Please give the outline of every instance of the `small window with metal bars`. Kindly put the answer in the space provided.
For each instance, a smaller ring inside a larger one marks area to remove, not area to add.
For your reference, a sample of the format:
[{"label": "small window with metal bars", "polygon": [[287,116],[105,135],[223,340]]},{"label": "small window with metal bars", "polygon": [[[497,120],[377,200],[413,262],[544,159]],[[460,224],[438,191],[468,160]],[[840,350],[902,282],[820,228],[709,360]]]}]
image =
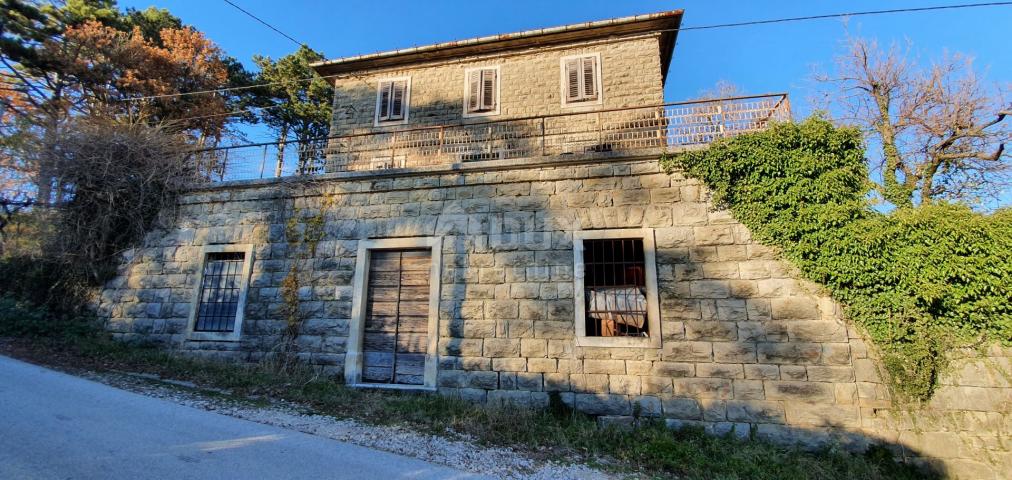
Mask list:
[{"label": "small window with metal bars", "polygon": [[619,238],[615,239],[583,239],[584,288],[586,336],[601,337],[649,337],[644,241],[640,238]]},{"label": "small window with metal bars", "polygon": [[235,331],[243,285],[243,275],[246,257],[244,252],[208,252],[205,257],[196,315],[193,330],[197,332],[230,333]]}]

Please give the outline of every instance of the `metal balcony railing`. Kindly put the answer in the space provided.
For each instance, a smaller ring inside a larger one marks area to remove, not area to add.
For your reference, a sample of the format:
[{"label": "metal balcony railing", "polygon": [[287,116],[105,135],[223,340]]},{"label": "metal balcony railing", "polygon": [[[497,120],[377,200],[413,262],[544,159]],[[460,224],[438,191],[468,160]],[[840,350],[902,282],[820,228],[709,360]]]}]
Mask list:
[{"label": "metal balcony railing", "polygon": [[541,116],[488,122],[433,126],[330,137],[304,142],[247,144],[195,151],[197,179],[213,182],[399,168],[447,165],[486,161],[560,156],[616,156],[651,149],[660,150],[708,144],[718,139],[765,129],[773,122],[789,121],[791,117],[787,94],[764,95],[681,102],[655,106],[615,109]]}]

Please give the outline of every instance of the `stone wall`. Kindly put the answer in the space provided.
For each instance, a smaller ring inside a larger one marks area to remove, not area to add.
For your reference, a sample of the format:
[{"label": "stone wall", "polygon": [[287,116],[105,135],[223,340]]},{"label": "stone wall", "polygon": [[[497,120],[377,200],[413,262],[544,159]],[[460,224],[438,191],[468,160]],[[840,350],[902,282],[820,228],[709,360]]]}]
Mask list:
[{"label": "stone wall", "polygon": [[873,358],[866,355],[862,344],[852,342],[855,354],[855,367],[861,418],[861,432],[869,438],[890,446],[899,457],[941,473],[948,478],[975,479],[1012,479],[1012,348],[990,347],[984,352],[973,350],[953,352],[954,361],[951,370],[940,378],[940,385],[931,400],[923,406],[898,408],[889,401],[887,390],[880,380]]},{"label": "stone wall", "polygon": [[[335,95],[331,136],[337,136],[438,125],[475,123],[563,113],[586,110],[585,106],[562,108],[560,62],[563,56],[600,52],[603,104],[591,106],[595,109],[606,109],[658,105],[663,103],[663,87],[660,66],[658,36],[651,35],[632,39],[603,40],[559,47],[507,52],[438,63],[414,65],[401,69],[391,69],[363,72],[335,79]],[[463,118],[463,103],[465,88],[465,70],[469,68],[498,65],[500,69],[500,115]],[[409,124],[374,127],[378,79],[405,76],[411,77]],[[587,119],[574,119],[585,126]]]},{"label": "stone wall", "polygon": [[[281,282],[294,270],[299,276],[298,298],[305,320],[296,343],[301,359],[341,378],[348,334],[358,240],[368,238],[441,236],[443,248],[438,338],[438,388],[441,393],[479,401],[547,405],[551,391],[582,411],[601,416],[603,422],[630,422],[635,415],[664,418],[671,426],[699,425],[715,433],[727,432],[816,447],[837,443],[858,450],[877,440],[893,446],[902,456],[973,478],[996,478],[1009,470],[1010,392],[1007,376],[992,374],[995,365],[1009,371],[1009,352],[995,351],[989,363],[969,362],[947,380],[931,404],[909,416],[893,407],[865,341],[842,317],[840,307],[816,285],[800,281],[774,251],[752,240],[747,229],[724,211],[712,211],[705,188],[693,179],[662,173],[656,160],[641,159],[586,165],[544,165],[498,171],[418,172],[414,175],[345,174],[307,184],[292,181],[232,185],[185,194],[169,230],[156,232],[126,258],[120,274],[102,293],[100,306],[114,335],[125,340],[147,340],[196,355],[255,361],[277,344],[285,327]],[[577,347],[574,340],[573,230],[646,227],[655,229],[662,337],[661,348]],[[238,343],[188,340],[187,325],[204,245],[226,243],[255,244],[242,339]],[[291,233],[304,230],[315,219],[322,221],[322,235],[311,250],[292,242]]]}]

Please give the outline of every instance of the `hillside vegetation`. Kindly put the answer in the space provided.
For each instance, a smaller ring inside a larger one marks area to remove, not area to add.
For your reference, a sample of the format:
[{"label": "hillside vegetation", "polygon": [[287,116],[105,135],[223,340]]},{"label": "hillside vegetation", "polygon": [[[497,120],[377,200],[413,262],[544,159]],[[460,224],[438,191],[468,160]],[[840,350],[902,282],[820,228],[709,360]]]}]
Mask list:
[{"label": "hillside vegetation", "polygon": [[825,285],[844,306],[850,319],[864,329],[880,350],[895,391],[910,399],[929,398],[939,375],[946,368],[946,353],[954,348],[984,345],[995,341],[1012,344],[1012,213],[1007,209],[984,215],[959,204],[939,202],[882,212],[874,209],[869,194],[871,186],[860,131],[850,128],[840,128],[817,116],[797,124],[782,124],[765,131],[716,142],[708,149],[663,158],[665,169],[680,169],[708,184],[717,207],[727,208],[750,229],[757,240],[780,249],[784,258],[798,267],[807,279]]}]

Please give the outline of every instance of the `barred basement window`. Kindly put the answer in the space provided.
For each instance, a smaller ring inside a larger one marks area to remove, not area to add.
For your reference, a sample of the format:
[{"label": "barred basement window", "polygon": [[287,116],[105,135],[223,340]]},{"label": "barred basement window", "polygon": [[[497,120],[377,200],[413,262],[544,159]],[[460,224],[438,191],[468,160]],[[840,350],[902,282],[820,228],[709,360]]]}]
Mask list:
[{"label": "barred basement window", "polygon": [[577,344],[587,346],[659,346],[660,342],[653,233],[651,229],[622,229],[618,230],[584,231],[574,233],[574,255],[577,267],[574,282],[576,297]]},{"label": "barred basement window", "polygon": [[201,293],[194,330],[201,332],[230,332],[234,330],[241,289],[241,274],[245,255],[241,252],[222,252],[220,253],[209,253],[206,258],[202,276]]},{"label": "barred basement window", "polygon": [[584,285],[586,308],[586,335],[607,337],[618,336],[648,336],[646,287],[643,245],[642,238],[625,239],[606,239],[584,240],[584,266],[586,274]]},{"label": "barred basement window", "polygon": [[205,248],[190,324],[190,338],[200,340],[238,340],[240,334],[252,253],[252,247],[248,245],[214,245]]}]

